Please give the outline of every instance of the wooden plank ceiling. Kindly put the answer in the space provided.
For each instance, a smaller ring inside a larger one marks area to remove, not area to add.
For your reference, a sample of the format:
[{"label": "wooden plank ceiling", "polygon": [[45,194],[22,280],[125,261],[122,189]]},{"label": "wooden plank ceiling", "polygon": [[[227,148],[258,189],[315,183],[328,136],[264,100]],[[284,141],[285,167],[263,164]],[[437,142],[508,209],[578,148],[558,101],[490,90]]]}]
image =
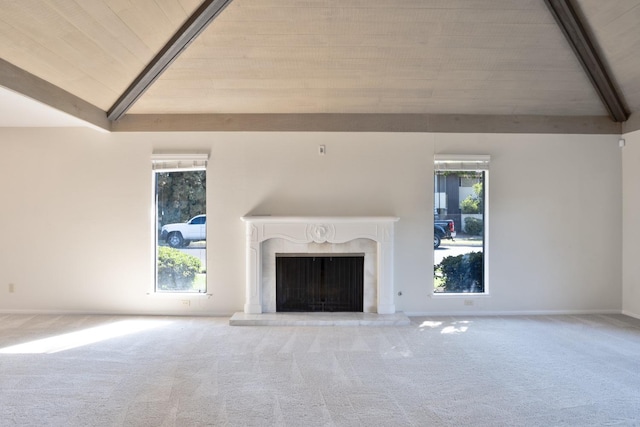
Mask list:
[{"label": "wooden plank ceiling", "polygon": [[[234,0],[130,108],[127,116],[146,115],[326,114],[524,116],[559,117],[608,116],[607,111],[543,0]],[[200,0],[16,0],[0,2],[0,56],[3,60],[106,112],[199,6]],[[637,53],[640,42],[640,2],[636,0],[574,0],[576,6],[616,86],[632,113],[640,110],[640,65]]]},{"label": "wooden plank ceiling", "polygon": [[445,113],[468,114],[545,114],[602,115],[606,113],[543,1],[483,1],[365,0],[359,1],[235,0],[214,24],[173,65],[132,109],[130,113],[174,113],[187,110],[202,113],[323,113]]},{"label": "wooden plank ceiling", "polygon": [[0,57],[9,62],[83,99],[105,111],[111,106],[137,75],[164,45],[178,28],[199,5],[200,0],[105,0],[101,1],[89,0],[17,0],[0,2]]}]

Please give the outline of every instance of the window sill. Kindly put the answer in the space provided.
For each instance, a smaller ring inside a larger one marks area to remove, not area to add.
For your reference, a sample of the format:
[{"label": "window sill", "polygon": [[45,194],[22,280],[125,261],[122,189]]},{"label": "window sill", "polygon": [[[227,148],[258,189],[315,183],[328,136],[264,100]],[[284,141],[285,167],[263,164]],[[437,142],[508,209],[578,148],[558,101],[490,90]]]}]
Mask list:
[{"label": "window sill", "polygon": [[488,293],[432,293],[428,296],[434,298],[441,299],[454,298],[452,299],[460,298],[458,299],[481,298],[486,298],[492,296]]},{"label": "window sill", "polygon": [[188,297],[197,298],[211,298],[213,294],[209,293],[205,293],[183,292],[157,292],[151,291],[153,292],[147,292],[147,296],[151,297],[164,298],[170,298],[174,297],[180,299],[184,299]]}]

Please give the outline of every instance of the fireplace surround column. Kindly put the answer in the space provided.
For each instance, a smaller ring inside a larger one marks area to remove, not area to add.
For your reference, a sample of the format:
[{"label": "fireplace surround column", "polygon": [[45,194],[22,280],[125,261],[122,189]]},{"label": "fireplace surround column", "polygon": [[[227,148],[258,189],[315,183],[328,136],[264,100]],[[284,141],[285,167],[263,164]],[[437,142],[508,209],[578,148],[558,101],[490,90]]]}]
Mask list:
[{"label": "fireplace surround column", "polygon": [[394,223],[400,218],[394,217],[286,217],[264,216],[249,216],[240,218],[245,222],[246,230],[246,290],[244,312],[251,314],[263,313],[262,270],[262,243],[268,239],[277,238],[284,239],[291,242],[304,244],[325,243],[344,243],[361,238],[373,240],[377,245],[377,314],[395,314],[393,273],[394,263]]}]

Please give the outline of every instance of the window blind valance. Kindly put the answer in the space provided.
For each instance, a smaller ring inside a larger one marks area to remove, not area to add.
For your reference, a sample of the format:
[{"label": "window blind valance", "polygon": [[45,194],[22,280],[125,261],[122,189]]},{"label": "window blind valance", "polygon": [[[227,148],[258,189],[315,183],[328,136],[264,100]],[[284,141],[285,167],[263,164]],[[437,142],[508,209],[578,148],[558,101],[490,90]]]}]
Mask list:
[{"label": "window blind valance", "polygon": [[489,170],[490,155],[456,155],[436,154],[434,157],[434,167],[436,171],[453,170],[459,171],[462,170],[474,171],[483,170]]},{"label": "window blind valance", "polygon": [[170,171],[193,170],[205,170],[208,162],[209,154],[203,153],[179,154],[154,153],[151,157],[152,163],[152,169],[155,171]]}]

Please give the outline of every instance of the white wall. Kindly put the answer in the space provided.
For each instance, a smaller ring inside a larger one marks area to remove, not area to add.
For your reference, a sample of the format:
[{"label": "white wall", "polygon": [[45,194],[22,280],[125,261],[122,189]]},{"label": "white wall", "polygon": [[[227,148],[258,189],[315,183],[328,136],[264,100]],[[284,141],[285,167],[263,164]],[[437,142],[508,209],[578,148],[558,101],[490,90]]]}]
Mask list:
[{"label": "white wall", "polygon": [[[616,136],[318,133],[163,133],[105,134],[83,129],[0,129],[0,236],[0,311],[59,311],[180,314],[228,314],[242,309],[244,301],[244,227],[239,217],[249,214],[299,215],[397,215],[395,280],[397,309],[410,313],[618,312],[622,309],[621,246],[621,157]],[[208,284],[212,297],[148,296],[153,281],[152,253],[150,153],[155,150],[191,151],[204,149],[211,152],[208,175]],[[476,297],[431,296],[432,281],[433,153],[490,154],[490,296]],[[319,143],[327,146],[326,156],[317,155]],[[8,283],[15,284],[15,293],[8,293]]]},{"label": "white wall", "polygon": [[623,149],[622,163],[623,167],[623,253],[623,313],[640,318],[640,224],[639,220],[640,206],[640,161],[640,131],[622,135],[626,141],[626,145]]}]

